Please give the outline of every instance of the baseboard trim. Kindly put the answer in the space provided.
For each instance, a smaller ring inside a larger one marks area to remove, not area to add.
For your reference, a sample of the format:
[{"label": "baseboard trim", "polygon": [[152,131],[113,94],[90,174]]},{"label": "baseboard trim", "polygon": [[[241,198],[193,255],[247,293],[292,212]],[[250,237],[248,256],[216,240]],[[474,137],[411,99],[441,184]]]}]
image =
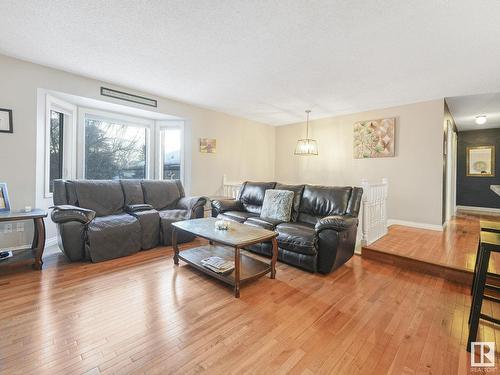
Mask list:
[{"label": "baseboard trim", "polygon": [[[0,249],[0,250],[4,251],[9,250],[13,251],[29,249],[31,248],[31,244],[24,244],[26,245],[13,246]],[[45,248],[47,248],[51,246],[57,245],[58,243],[57,237],[53,237],[51,238],[47,238],[45,242]]]},{"label": "baseboard trim", "polygon": [[46,248],[52,246],[59,244],[58,243],[58,241],[57,237],[54,237],[46,239],[45,246]]},{"label": "baseboard trim", "polygon": [[411,227],[415,228],[431,230],[438,231],[443,231],[443,226],[439,225],[424,223],[408,221],[403,220],[389,219],[388,222],[388,226],[395,225],[399,225]]},{"label": "baseboard trim", "polygon": [[457,210],[470,211],[484,212],[487,213],[500,214],[500,209],[496,208],[481,207],[471,206],[465,206],[459,205],[455,207]]}]

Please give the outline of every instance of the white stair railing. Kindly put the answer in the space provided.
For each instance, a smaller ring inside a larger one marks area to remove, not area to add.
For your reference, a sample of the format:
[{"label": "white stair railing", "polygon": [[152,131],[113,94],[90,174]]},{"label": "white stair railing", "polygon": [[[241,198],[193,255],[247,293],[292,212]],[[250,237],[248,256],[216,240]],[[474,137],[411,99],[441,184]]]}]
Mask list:
[{"label": "white stair railing", "polygon": [[222,190],[223,196],[226,197],[236,199],[238,196],[242,182],[231,182],[227,180],[227,176],[223,174],[223,179]]},{"label": "white stair railing", "polygon": [[387,226],[387,207],[388,185],[388,179],[384,177],[380,183],[369,183],[368,180],[363,179],[361,183],[363,189],[362,206],[362,223],[361,227],[362,231],[362,235],[361,242],[363,246],[369,245],[385,235],[388,231]]}]

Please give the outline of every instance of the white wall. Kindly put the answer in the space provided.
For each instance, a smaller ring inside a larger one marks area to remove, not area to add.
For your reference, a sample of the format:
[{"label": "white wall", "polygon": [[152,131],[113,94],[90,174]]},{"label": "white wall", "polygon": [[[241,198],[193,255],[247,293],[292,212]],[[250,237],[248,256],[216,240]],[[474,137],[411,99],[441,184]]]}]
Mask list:
[{"label": "white wall", "polygon": [[[37,120],[37,89],[47,89],[84,97],[156,111],[185,119],[187,126],[185,135],[187,156],[186,178],[190,186],[190,193],[194,195],[211,195],[218,194],[224,173],[232,180],[254,179],[259,180],[272,180],[274,176],[274,160],[275,128],[267,125],[258,123],[129,89],[119,87],[103,82],[0,55],[0,108],[13,109],[14,134],[0,134],[0,181],[8,184],[12,208],[21,208],[27,205],[34,206],[42,189],[35,187],[43,183],[36,175],[36,162],[40,163],[41,154],[36,152],[37,127],[43,126],[43,121]],[[153,98],[158,99],[158,108],[154,109],[101,96],[100,89],[101,85]],[[23,235],[18,233],[4,234],[0,226],[0,247],[17,246],[29,243],[30,229]],[[199,138],[217,138],[217,154],[201,154],[198,150]],[[56,234],[51,229],[48,238]]]},{"label": "white wall", "polygon": [[[426,102],[318,120],[310,123],[310,136],[318,140],[319,156],[293,156],[297,139],[305,137],[305,124],[301,123],[278,127],[276,134],[276,180],[281,182],[323,184],[328,185],[360,185],[361,179],[366,178],[370,181],[379,181],[384,177],[389,178],[388,219],[399,220],[440,226],[442,221],[443,133],[444,100]],[[383,118],[396,117],[396,157],[372,159],[353,159],[353,124],[358,121]]]}]

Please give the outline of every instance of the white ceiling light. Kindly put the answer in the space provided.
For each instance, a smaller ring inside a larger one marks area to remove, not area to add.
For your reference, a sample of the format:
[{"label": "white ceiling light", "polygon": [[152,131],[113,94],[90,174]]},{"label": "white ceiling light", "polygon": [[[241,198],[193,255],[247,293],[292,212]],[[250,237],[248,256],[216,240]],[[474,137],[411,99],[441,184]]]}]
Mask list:
[{"label": "white ceiling light", "polygon": [[475,117],[475,123],[479,125],[482,125],[486,123],[487,121],[487,116],[485,115],[480,115]]}]

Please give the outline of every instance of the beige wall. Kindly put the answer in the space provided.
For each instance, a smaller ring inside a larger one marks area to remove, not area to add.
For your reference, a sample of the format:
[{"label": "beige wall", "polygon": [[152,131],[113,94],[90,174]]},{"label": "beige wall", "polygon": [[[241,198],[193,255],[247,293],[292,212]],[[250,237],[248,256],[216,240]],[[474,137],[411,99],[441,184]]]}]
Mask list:
[{"label": "beige wall", "polygon": [[[437,225],[441,225],[443,159],[442,154],[444,100],[439,100],[313,121],[311,125],[311,135],[318,140],[320,154],[316,157],[301,157],[293,155],[296,140],[304,136],[305,128],[303,123],[284,126],[276,128],[148,94],[127,90],[138,94],[158,99],[157,111],[186,119],[187,180],[192,194],[219,194],[223,173],[231,180],[277,180],[282,182],[339,185],[359,185],[363,177],[375,182],[386,176],[390,184],[388,215],[390,219]],[[113,85],[0,55],[0,107],[13,109],[14,134],[0,134],[0,181],[8,183],[12,206],[18,208],[39,202],[43,183],[39,169],[37,178],[36,163],[43,166],[39,151],[37,156],[37,126],[43,126],[43,121],[37,120],[37,89],[41,88],[121,104],[125,103],[99,96],[100,85],[119,88]],[[352,126],[355,121],[396,116],[396,158],[355,160],[352,155]],[[25,233],[3,234],[0,226],[0,247],[24,245],[29,241],[30,229]],[[198,141],[200,137],[217,138],[217,154],[198,153]],[[54,228],[50,226],[48,237],[55,236]]]},{"label": "beige wall", "polygon": [[[217,194],[221,186],[223,173],[231,180],[253,179],[258,180],[272,180],[274,176],[274,160],[275,128],[262,124],[148,94],[126,89],[129,92],[158,99],[158,112],[181,117],[187,121],[186,138],[187,161],[186,178],[190,184],[191,194],[201,194],[210,195]],[[100,96],[99,92],[101,85],[121,89],[113,85],[0,55],[0,108],[8,108],[13,110],[14,134],[0,134],[0,182],[7,182],[10,193],[11,205],[15,208],[34,206],[37,199],[37,183],[36,162],[37,157],[36,144],[37,126],[44,126],[37,119],[37,89],[41,88],[99,100],[122,104],[127,103]],[[16,233],[5,235],[0,226],[0,247],[24,245],[29,237],[29,231],[24,235]],[[198,152],[198,141],[200,137],[217,138],[217,154],[202,154]],[[149,108],[130,103],[130,106],[149,110]],[[55,235],[54,230],[50,229],[49,237]],[[44,182],[38,181],[39,186]]]},{"label": "beige wall", "polygon": [[[441,225],[442,210],[443,144],[443,123],[444,103],[442,99],[426,102],[318,120],[311,123],[310,133],[318,142],[319,156],[293,156],[296,139],[305,137],[305,123],[277,127],[276,136],[276,180],[281,182],[322,184],[329,185],[359,185],[363,177],[372,182],[387,177],[389,181],[388,219],[435,225]],[[396,116],[396,156],[391,158],[369,159],[353,159],[353,124],[357,121],[383,118]]]}]

